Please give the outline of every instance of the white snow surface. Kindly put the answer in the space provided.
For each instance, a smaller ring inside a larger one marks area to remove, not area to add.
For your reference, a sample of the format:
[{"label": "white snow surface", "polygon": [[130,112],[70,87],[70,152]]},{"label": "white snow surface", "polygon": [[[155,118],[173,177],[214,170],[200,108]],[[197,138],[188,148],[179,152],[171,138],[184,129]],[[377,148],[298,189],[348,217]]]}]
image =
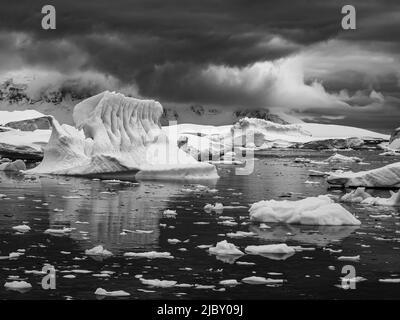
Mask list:
[{"label": "white snow surface", "polygon": [[20,121],[38,118],[45,116],[44,114],[35,110],[14,111],[1,111],[0,109],[0,125],[4,125],[10,122]]},{"label": "white snow surface", "polygon": [[400,186],[400,162],[395,162],[397,163],[390,164],[383,167],[371,170],[357,172],[355,173],[351,171],[340,173],[333,173],[327,178],[327,182],[331,184],[338,185],[342,185],[346,187],[396,187]]},{"label": "white snow surface", "polygon": [[274,200],[260,201],[253,204],[249,210],[251,220],[262,222],[278,222],[292,224],[315,225],[359,225],[362,223],[348,211],[339,204],[335,203],[332,199],[325,195],[321,195],[317,197],[311,197],[295,201],[286,200],[278,201]]},{"label": "white snow surface", "polygon": [[215,166],[207,163],[200,163],[177,147],[176,141],[170,141],[158,124],[159,119],[163,111],[161,104],[153,100],[141,100],[124,96],[118,93],[106,91],[87,99],[77,104],[74,109],[73,116],[76,126],[61,125],[51,116],[52,132],[49,143],[45,149],[43,162],[37,167],[27,172],[32,173],[42,173],[66,175],[89,175],[109,173],[131,172],[139,179],[212,179],[218,178]]}]

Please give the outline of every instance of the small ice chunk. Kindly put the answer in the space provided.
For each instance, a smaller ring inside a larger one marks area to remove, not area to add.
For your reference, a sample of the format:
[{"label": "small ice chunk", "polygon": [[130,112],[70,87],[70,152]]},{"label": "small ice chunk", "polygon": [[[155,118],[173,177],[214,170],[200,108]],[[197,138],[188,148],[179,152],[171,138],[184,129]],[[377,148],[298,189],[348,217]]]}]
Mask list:
[{"label": "small ice chunk", "polygon": [[147,252],[142,252],[138,253],[134,252],[128,252],[124,253],[123,257],[145,258],[149,259],[162,258],[173,259],[174,257],[168,252],[162,252],[151,251]]},{"label": "small ice chunk", "polygon": [[283,244],[260,245],[258,246],[254,245],[252,246],[248,246],[245,248],[245,252],[251,254],[284,254],[295,253],[295,249],[292,247],[285,245],[287,244],[281,243]]},{"label": "small ice chunk", "polygon": [[17,231],[20,232],[24,233],[29,231],[32,229],[27,225],[20,225],[12,227],[12,229]]},{"label": "small ice chunk", "polygon": [[105,249],[104,249],[102,245],[99,245],[91,249],[87,250],[85,250],[85,254],[87,255],[98,256],[111,256],[112,254],[111,252]]},{"label": "small ice chunk", "polygon": [[244,253],[237,248],[234,244],[230,243],[229,243],[225,240],[222,241],[217,243],[215,247],[213,247],[209,248],[209,252],[212,254],[217,255],[243,255]]},{"label": "small ice chunk", "polygon": [[140,278],[139,280],[144,284],[149,286],[156,287],[167,288],[175,286],[177,283],[177,281],[162,280],[156,279],[148,279]]},{"label": "small ice chunk", "polygon": [[64,235],[69,233],[73,231],[74,229],[75,228],[70,228],[64,227],[60,229],[54,228],[50,228],[45,230],[44,233],[49,234],[60,235]]},{"label": "small ice chunk", "polygon": [[338,257],[338,260],[341,261],[360,261],[360,255],[355,255],[357,256],[342,256]]},{"label": "small ice chunk", "polygon": [[274,279],[262,277],[255,276],[251,276],[251,277],[244,278],[243,277],[242,282],[249,284],[281,284],[285,281],[282,279]]},{"label": "small ice chunk", "polygon": [[171,218],[175,218],[177,214],[176,210],[172,210],[168,209],[163,211],[163,216],[166,217]]},{"label": "small ice chunk", "polygon": [[168,241],[167,239],[168,243],[172,244],[176,244],[182,242],[178,239],[168,239]]},{"label": "small ice chunk", "polygon": [[127,292],[121,290],[115,291],[106,291],[105,289],[99,288],[95,291],[96,296],[97,295],[105,296],[118,297],[122,297],[129,296],[131,295]]},{"label": "small ice chunk", "polygon": [[385,279],[379,279],[379,282],[386,283],[400,283],[400,278],[389,278]]},{"label": "small ice chunk", "polygon": [[253,237],[257,235],[256,233],[252,232],[237,231],[236,233],[227,233],[227,236],[231,238],[238,238]]},{"label": "small ice chunk", "polygon": [[29,283],[25,281],[13,281],[11,282],[6,282],[4,286],[6,289],[19,291],[23,290],[27,290],[32,288],[32,285]]}]

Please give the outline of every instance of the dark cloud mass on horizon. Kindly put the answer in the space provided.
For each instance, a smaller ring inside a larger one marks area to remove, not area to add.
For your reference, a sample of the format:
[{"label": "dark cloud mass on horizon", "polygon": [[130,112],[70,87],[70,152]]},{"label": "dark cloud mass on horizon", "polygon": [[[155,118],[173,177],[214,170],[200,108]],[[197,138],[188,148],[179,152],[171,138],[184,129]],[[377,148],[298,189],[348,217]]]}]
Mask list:
[{"label": "dark cloud mass on horizon", "polygon": [[[205,104],[209,106],[278,109],[306,116],[310,120],[349,124],[378,129],[399,126],[400,106],[400,2],[396,0],[372,0],[334,1],[308,0],[251,1],[237,0],[101,0],[71,1],[59,0],[42,1],[22,0],[1,0],[0,21],[0,74],[23,69],[55,75],[60,79],[66,79],[70,76],[101,81],[99,88],[106,87],[109,80],[111,89],[128,88],[140,96],[153,98],[167,104]],[[41,7],[47,4],[54,5],[57,11],[57,29],[45,31],[41,27]],[[357,14],[357,30],[342,30],[341,25],[341,7],[347,4],[355,6]]]}]

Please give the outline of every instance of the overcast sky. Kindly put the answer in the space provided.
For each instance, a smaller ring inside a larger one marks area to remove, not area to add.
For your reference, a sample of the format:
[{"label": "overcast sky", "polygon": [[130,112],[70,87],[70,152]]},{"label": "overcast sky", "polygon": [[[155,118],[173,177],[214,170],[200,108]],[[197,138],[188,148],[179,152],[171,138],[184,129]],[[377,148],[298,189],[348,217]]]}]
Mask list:
[{"label": "overcast sky", "polygon": [[[266,1],[222,0],[53,0],[44,2],[36,0],[2,0],[0,14],[0,73],[4,74],[16,71],[37,73],[39,80],[36,88],[66,81],[82,81],[81,87],[90,86],[95,91],[109,88],[157,99],[164,105],[179,104],[188,105],[192,103],[230,108],[266,108],[299,113],[308,120],[348,124],[370,128],[392,128],[400,125],[400,1],[370,0],[349,1],[293,0]],[[57,29],[49,31],[41,30],[41,7],[46,4],[53,4],[57,11]],[[357,30],[341,30],[341,7],[346,4],[355,5],[357,12]]]}]

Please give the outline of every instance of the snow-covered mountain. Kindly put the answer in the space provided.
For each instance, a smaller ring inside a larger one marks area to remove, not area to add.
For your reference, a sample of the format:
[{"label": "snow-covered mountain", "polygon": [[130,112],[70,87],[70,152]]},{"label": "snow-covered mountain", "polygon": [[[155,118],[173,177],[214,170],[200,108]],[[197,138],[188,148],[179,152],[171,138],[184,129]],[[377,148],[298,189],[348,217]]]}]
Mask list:
[{"label": "snow-covered mountain", "polygon": [[[25,77],[3,78],[0,77],[0,111],[12,111],[35,110],[47,115],[52,115],[61,123],[73,125],[72,115],[74,106],[83,100],[93,95],[93,92],[82,90],[79,92],[70,88],[49,88],[37,90],[31,90],[35,85],[35,79],[31,76],[23,76]],[[177,121],[179,124],[184,123],[191,123],[205,125],[232,125],[242,118],[255,118],[267,120],[279,124],[287,124],[303,122],[287,114],[276,112],[271,112],[266,109],[249,109],[243,108],[242,110],[231,108],[213,107],[194,104],[185,106],[174,106],[166,105],[160,120],[162,126],[168,125],[172,121]]]},{"label": "snow-covered mountain", "polygon": [[204,125],[212,125],[217,126],[234,124],[239,120],[243,118],[254,118],[266,120],[279,124],[289,124],[302,122],[302,121],[283,113],[272,113],[267,109],[243,109],[241,110],[232,108],[212,107],[197,105],[192,105],[190,106],[168,106],[164,107],[164,111],[161,120],[161,125],[165,126],[170,124],[170,121],[177,121],[179,124],[184,123],[188,123]]},{"label": "snow-covered mountain", "polygon": [[14,111],[35,110],[44,114],[52,115],[58,119],[61,123],[73,124],[72,115],[73,107],[82,100],[89,96],[80,95],[70,91],[58,90],[44,90],[41,92],[32,93],[29,86],[33,79],[23,79],[23,82],[18,82],[11,78],[10,78],[0,82],[0,111]]}]

